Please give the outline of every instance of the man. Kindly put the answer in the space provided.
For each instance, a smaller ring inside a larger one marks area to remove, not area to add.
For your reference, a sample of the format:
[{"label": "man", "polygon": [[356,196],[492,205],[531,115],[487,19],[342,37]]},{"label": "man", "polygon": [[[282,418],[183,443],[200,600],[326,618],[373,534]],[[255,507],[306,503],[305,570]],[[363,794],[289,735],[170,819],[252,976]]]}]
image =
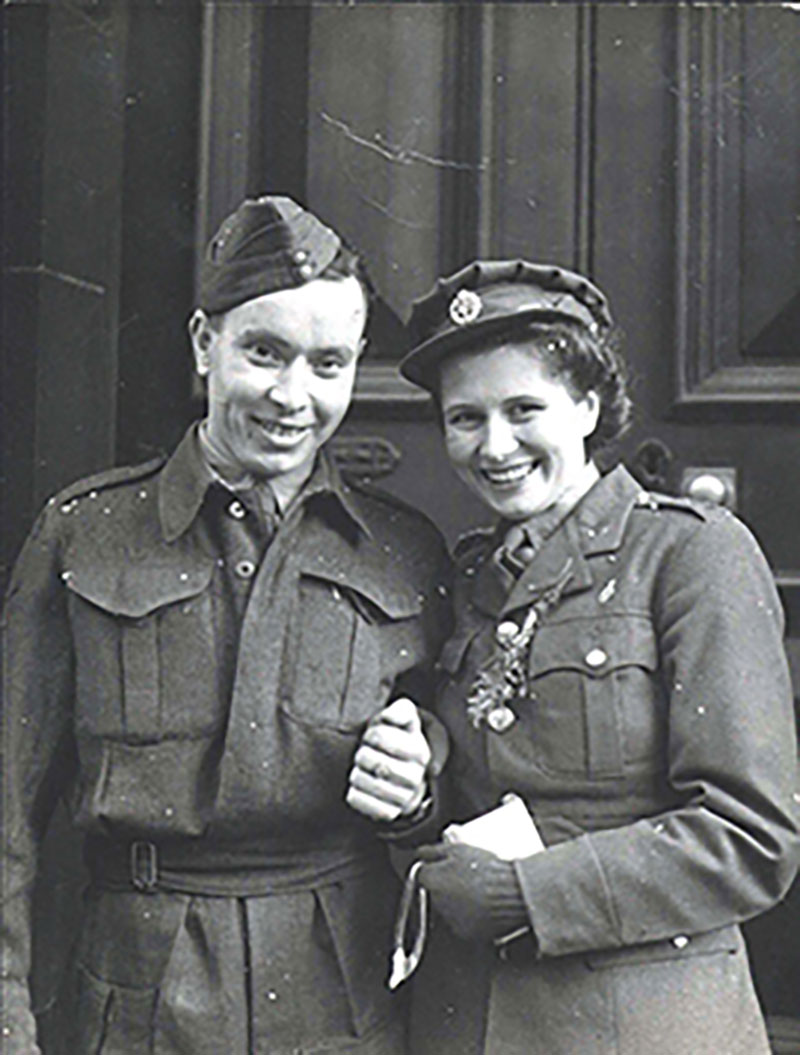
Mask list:
[{"label": "man", "polygon": [[3,925],[4,1053],[38,1052],[26,981],[30,964],[30,894],[39,844],[55,801],[64,795],[75,826],[83,833],[91,882],[76,957],[67,1052],[242,1055],[326,1052],[395,1055],[402,1050],[402,1018],[384,983],[396,889],[376,827],[345,804],[347,774],[362,731],[379,710],[398,758],[387,820],[414,818],[420,808],[419,777],[431,758],[416,711],[403,695],[424,699],[427,669],[447,629],[446,555],[431,523],[395,500],[343,481],[324,449],[348,410],[367,320],[371,289],[359,262],[334,231],[286,197],[246,200],[212,239],[202,268],[199,301],[189,325],[197,372],[206,383],[208,410],[168,459],[100,474],[65,489],[42,512],[15,569],[7,604]]}]

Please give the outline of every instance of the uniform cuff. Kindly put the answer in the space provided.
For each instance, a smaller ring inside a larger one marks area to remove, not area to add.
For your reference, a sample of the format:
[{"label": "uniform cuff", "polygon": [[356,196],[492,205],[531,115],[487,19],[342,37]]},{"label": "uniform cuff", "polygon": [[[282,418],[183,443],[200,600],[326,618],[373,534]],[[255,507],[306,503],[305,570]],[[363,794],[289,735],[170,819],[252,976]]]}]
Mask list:
[{"label": "uniform cuff", "polygon": [[564,955],[600,948],[614,947],[621,944],[620,926],[602,865],[593,848],[590,836],[585,835],[552,847],[541,853],[513,862],[525,902],[528,916],[538,943],[539,955],[543,957]]}]

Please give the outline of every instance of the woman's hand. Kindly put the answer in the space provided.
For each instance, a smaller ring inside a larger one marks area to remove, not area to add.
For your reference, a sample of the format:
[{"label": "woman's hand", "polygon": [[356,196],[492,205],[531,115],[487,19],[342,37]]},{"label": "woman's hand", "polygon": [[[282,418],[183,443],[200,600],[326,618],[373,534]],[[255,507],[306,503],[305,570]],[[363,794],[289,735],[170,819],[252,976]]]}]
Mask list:
[{"label": "woman's hand", "polygon": [[431,750],[423,731],[417,707],[410,698],[403,697],[395,700],[370,720],[354,758],[354,763],[350,773],[346,801],[354,809],[374,820],[391,821],[412,815],[422,803],[426,790],[426,772],[431,759]]},{"label": "woman's hand", "polygon": [[415,856],[424,862],[417,875],[418,883],[429,892],[435,909],[457,936],[465,940],[488,941],[499,938],[529,923],[521,890],[512,864],[485,850],[460,843],[440,843],[418,849]]}]

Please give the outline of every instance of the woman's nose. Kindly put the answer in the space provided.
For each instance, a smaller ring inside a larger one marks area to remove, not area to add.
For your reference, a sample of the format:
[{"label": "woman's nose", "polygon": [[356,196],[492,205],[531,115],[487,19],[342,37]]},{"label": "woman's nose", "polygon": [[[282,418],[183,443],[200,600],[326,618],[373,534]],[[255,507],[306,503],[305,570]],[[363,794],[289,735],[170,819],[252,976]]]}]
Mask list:
[{"label": "woman's nose", "polygon": [[276,380],[267,389],[267,397],[283,411],[295,411],[304,408],[308,402],[307,368],[304,362],[299,358],[284,366]]},{"label": "woman's nose", "polygon": [[489,417],[486,422],[481,447],[481,454],[485,457],[495,461],[504,459],[515,451],[518,445],[513,426],[503,417]]}]

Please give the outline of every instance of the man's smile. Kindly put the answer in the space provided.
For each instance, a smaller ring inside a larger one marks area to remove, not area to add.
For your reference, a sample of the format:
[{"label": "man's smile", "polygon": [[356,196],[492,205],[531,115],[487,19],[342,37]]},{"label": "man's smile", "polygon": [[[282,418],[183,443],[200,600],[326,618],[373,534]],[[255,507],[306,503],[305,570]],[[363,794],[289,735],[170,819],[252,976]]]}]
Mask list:
[{"label": "man's smile", "polygon": [[265,433],[272,442],[285,446],[292,446],[304,438],[311,431],[312,426],[308,424],[296,424],[285,422],[270,418],[255,416],[251,416],[251,420],[261,432]]}]

